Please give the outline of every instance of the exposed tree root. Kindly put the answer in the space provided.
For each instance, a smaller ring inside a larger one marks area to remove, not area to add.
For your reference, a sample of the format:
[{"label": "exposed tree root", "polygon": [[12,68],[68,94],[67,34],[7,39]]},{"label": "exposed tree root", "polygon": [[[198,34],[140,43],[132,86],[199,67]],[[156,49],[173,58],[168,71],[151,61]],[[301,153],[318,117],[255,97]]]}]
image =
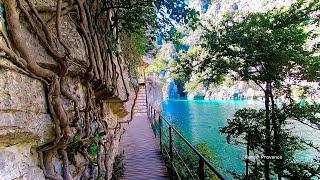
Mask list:
[{"label": "exposed tree root", "polygon": [[[56,7],[38,7],[29,0],[25,0],[25,5],[18,0],[3,0],[6,13],[7,28],[9,37],[0,30],[0,34],[8,46],[0,45],[0,51],[5,53],[7,57],[25,73],[44,82],[48,90],[47,99],[49,112],[53,120],[54,126],[55,140],[38,149],[40,157],[40,165],[44,172],[46,178],[58,180],[63,179],[72,179],[72,175],[80,175],[83,179],[108,178],[108,152],[112,144],[112,140],[106,140],[105,137],[114,138],[109,136],[107,124],[103,119],[103,104],[102,99],[110,99],[119,94],[117,86],[121,82],[125,89],[126,99],[113,102],[122,103],[129,101],[129,94],[119,59],[114,49],[119,47],[111,42],[110,38],[119,41],[119,22],[112,20],[117,18],[118,14],[116,8],[108,8],[98,0],[71,0],[67,2],[57,0]],[[71,55],[71,49],[61,35],[61,21],[64,16],[68,16],[75,24],[80,35],[83,39],[89,66],[83,66],[77,63]],[[46,51],[56,62],[58,66],[55,70],[43,67],[38,64],[39,57],[28,47],[27,43],[23,37],[24,33],[23,29],[29,30],[40,43]],[[81,84],[86,88],[86,103],[84,108],[80,109],[79,99],[68,90],[68,72],[71,64],[76,64],[85,74],[77,74],[77,78],[82,80]],[[58,174],[52,162],[54,158],[62,159],[63,175]],[[82,154],[86,161],[77,165],[71,157],[78,153]],[[63,100],[66,99],[73,102],[73,110],[67,110]],[[76,173],[70,172],[70,163],[76,167]],[[27,22],[28,27],[23,27],[20,17]],[[52,15],[48,18],[43,15],[47,13]],[[117,127],[122,127],[118,123]]]}]

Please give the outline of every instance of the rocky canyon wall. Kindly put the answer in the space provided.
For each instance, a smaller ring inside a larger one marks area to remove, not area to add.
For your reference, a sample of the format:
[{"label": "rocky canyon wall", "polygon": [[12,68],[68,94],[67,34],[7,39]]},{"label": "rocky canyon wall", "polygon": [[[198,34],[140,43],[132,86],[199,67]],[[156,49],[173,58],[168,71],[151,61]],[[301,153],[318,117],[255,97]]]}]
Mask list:
[{"label": "rocky canyon wall", "polygon": [[162,110],[162,104],[161,106],[163,99],[163,94],[161,85],[157,82],[150,79],[147,79],[146,82],[146,90],[147,100],[149,104],[158,110]]},{"label": "rocky canyon wall", "polygon": [[[121,121],[129,120],[134,99],[136,95],[133,87],[130,82],[126,60],[110,51],[110,42],[107,38],[114,37],[119,41],[119,32],[112,18],[114,14],[112,9],[101,10],[102,2],[77,0],[65,2],[60,0],[0,0],[1,5],[0,72],[0,179],[94,179],[103,177],[111,179],[112,163],[117,152],[119,140],[122,132]],[[120,44],[116,44],[116,49],[121,50]]]}]

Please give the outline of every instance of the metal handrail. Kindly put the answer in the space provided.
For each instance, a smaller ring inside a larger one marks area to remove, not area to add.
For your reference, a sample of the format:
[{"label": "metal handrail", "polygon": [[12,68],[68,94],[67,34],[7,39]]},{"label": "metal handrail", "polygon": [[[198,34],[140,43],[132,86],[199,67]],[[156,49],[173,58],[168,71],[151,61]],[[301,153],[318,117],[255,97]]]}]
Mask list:
[{"label": "metal handrail", "polygon": [[[183,165],[183,166],[187,167],[187,164],[186,163],[181,156],[180,152],[178,151],[176,147],[172,146],[174,151],[176,152],[174,153],[178,156],[181,161]],[[165,137],[166,141],[169,142],[170,140],[170,138],[164,133],[161,135],[165,135],[161,137]],[[193,178],[191,179],[195,179],[189,168],[187,168],[188,174]],[[167,148],[168,147],[164,146],[163,147],[168,155],[169,156],[170,156],[168,152],[167,153]],[[161,128],[160,126],[159,128]],[[161,146],[160,148],[162,148]]]},{"label": "metal handrail", "polygon": [[[176,147],[172,146],[173,148],[173,149],[178,156],[184,166],[187,167],[187,164],[186,163],[181,156],[180,152],[179,151]],[[155,131],[160,133],[160,129],[163,129],[160,124],[160,121],[158,122],[155,121],[155,125],[156,123],[159,127],[159,131],[156,130],[158,129],[155,129]],[[170,138],[164,133],[162,133],[163,137],[162,135],[163,138],[164,136],[168,143],[170,140]],[[188,174],[193,178],[191,179],[195,179],[189,168],[187,168],[187,170]],[[160,116],[159,118],[161,118]]]},{"label": "metal handrail", "polygon": [[[187,164],[186,163],[181,156],[180,152],[173,146],[173,149],[176,153],[184,166],[187,167]],[[190,175],[192,179],[195,179],[192,173],[188,167],[187,170],[187,171],[189,175]]]},{"label": "metal handrail", "polygon": [[[156,125],[157,123],[160,129],[161,128],[161,124],[156,122],[155,117],[156,117],[156,113],[159,117],[159,121],[163,120],[166,124],[168,127],[171,134],[172,134],[172,130],[179,138],[181,138],[185,144],[187,144],[188,147],[192,149],[192,150],[199,158],[199,165],[200,171],[199,175],[200,179],[204,179],[204,164],[220,179],[224,180],[225,179],[221,173],[216,169],[213,166],[194,146],[174,127],[161,115],[159,111],[158,111],[151,105],[147,103],[147,107],[148,113],[149,118],[153,117]],[[172,142],[172,137],[171,136],[169,137],[170,139],[168,140]],[[164,133],[161,135],[165,135],[167,139],[168,138],[166,134]],[[155,133],[157,133],[157,130],[155,130]],[[168,144],[171,146],[172,146],[172,144]],[[185,162],[182,163],[185,165]],[[175,150],[177,149],[175,148],[174,148]]]},{"label": "metal handrail", "polygon": [[[171,160],[171,178],[173,178],[173,170],[175,170],[176,174],[177,175],[179,179],[181,179],[173,163],[173,146],[172,131],[174,131],[192,150],[199,158],[199,176],[200,180],[204,180],[205,178],[204,165],[206,165],[219,179],[224,180],[226,180],[225,179],[221,173],[216,169],[213,166],[192,144],[191,146],[191,143],[187,141],[185,137],[164,118],[159,111],[158,111],[148,102],[147,85],[146,76],[144,72],[144,80],[146,99],[147,111],[147,115],[151,121],[152,113],[155,121],[156,117],[156,112],[159,116],[159,122],[158,124],[159,128],[159,133],[160,139],[159,137],[161,153],[162,153],[162,135],[166,136],[165,133],[161,133],[162,130],[161,125],[162,124],[160,121],[162,120],[168,125],[169,133],[169,148],[170,148],[168,153]],[[155,135],[156,137],[157,130],[155,127]],[[186,167],[188,170],[189,171],[188,167]],[[185,162],[183,162],[184,164],[185,166]],[[167,151],[167,149],[164,150]]]}]

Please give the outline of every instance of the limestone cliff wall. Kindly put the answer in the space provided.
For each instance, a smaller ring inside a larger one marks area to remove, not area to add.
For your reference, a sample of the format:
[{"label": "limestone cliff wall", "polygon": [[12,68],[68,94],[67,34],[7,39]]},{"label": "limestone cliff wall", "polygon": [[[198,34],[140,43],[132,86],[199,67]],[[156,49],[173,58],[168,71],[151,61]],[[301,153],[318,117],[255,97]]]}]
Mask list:
[{"label": "limestone cliff wall", "polygon": [[[108,47],[103,40],[103,35],[93,29],[88,21],[94,16],[94,11],[82,11],[86,16],[83,23],[81,14],[81,1],[71,1],[71,3],[62,3],[61,16],[59,26],[61,39],[59,40],[56,26],[57,0],[32,0],[26,1],[0,0],[1,5],[0,72],[0,179],[44,179],[49,178],[66,179],[95,178],[103,176],[110,180],[112,169],[112,163],[117,152],[119,140],[122,133],[122,128],[119,122],[129,120],[135,94],[133,87],[130,83],[126,60],[111,53],[107,54]],[[42,76],[31,68],[33,62],[53,76]],[[59,107],[67,115],[67,125],[63,124],[62,117],[57,113]],[[40,25],[42,20],[47,24],[47,30]],[[84,5],[93,9],[99,7],[99,1],[96,1],[96,7]],[[48,41],[47,33],[52,34],[52,42]],[[33,19],[34,27],[30,26],[29,18]],[[67,92],[57,93],[57,87]],[[95,60],[96,66],[91,70],[89,70]],[[111,13],[104,18],[110,21]],[[61,99],[62,105],[57,108],[57,104]],[[56,55],[63,56],[60,60]],[[65,65],[66,73],[62,70]],[[19,24],[12,24],[14,20]],[[91,80],[87,79],[93,74]],[[53,82],[59,82],[59,86]]]},{"label": "limestone cliff wall", "polygon": [[162,106],[163,96],[164,98],[161,85],[157,82],[150,79],[147,79],[146,84],[146,90],[148,103],[158,110],[162,110]]}]

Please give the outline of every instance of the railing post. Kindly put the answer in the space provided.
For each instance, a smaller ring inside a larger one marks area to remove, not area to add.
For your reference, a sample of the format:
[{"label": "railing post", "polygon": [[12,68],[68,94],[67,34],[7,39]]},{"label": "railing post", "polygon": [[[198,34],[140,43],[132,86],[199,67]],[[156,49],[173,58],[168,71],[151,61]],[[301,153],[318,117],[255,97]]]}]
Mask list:
[{"label": "railing post", "polygon": [[156,117],[156,112],[154,108],[154,120],[152,124],[152,125],[154,129],[154,133],[156,138],[157,136],[157,130],[156,123],[157,125],[156,121],[156,119],[155,115]]},{"label": "railing post", "polygon": [[146,103],[148,106],[148,101],[147,88],[147,84],[145,72],[144,73],[144,81],[145,91],[146,99],[145,97]]},{"label": "railing post", "polygon": [[161,126],[162,122],[161,120],[161,116],[159,116],[159,136],[160,140],[159,138],[160,149],[161,155],[162,153],[162,130]]},{"label": "railing post", "polygon": [[204,162],[202,158],[200,158],[199,161],[199,178],[200,180],[204,180],[205,173],[204,172]]},{"label": "railing post", "polygon": [[171,179],[173,179],[173,151],[172,136],[172,129],[170,125],[169,128],[169,138],[170,152],[170,156],[171,168],[170,170],[171,172],[170,171]]},{"label": "railing post", "polygon": [[154,115],[153,108],[151,105],[151,119],[153,119]]}]

